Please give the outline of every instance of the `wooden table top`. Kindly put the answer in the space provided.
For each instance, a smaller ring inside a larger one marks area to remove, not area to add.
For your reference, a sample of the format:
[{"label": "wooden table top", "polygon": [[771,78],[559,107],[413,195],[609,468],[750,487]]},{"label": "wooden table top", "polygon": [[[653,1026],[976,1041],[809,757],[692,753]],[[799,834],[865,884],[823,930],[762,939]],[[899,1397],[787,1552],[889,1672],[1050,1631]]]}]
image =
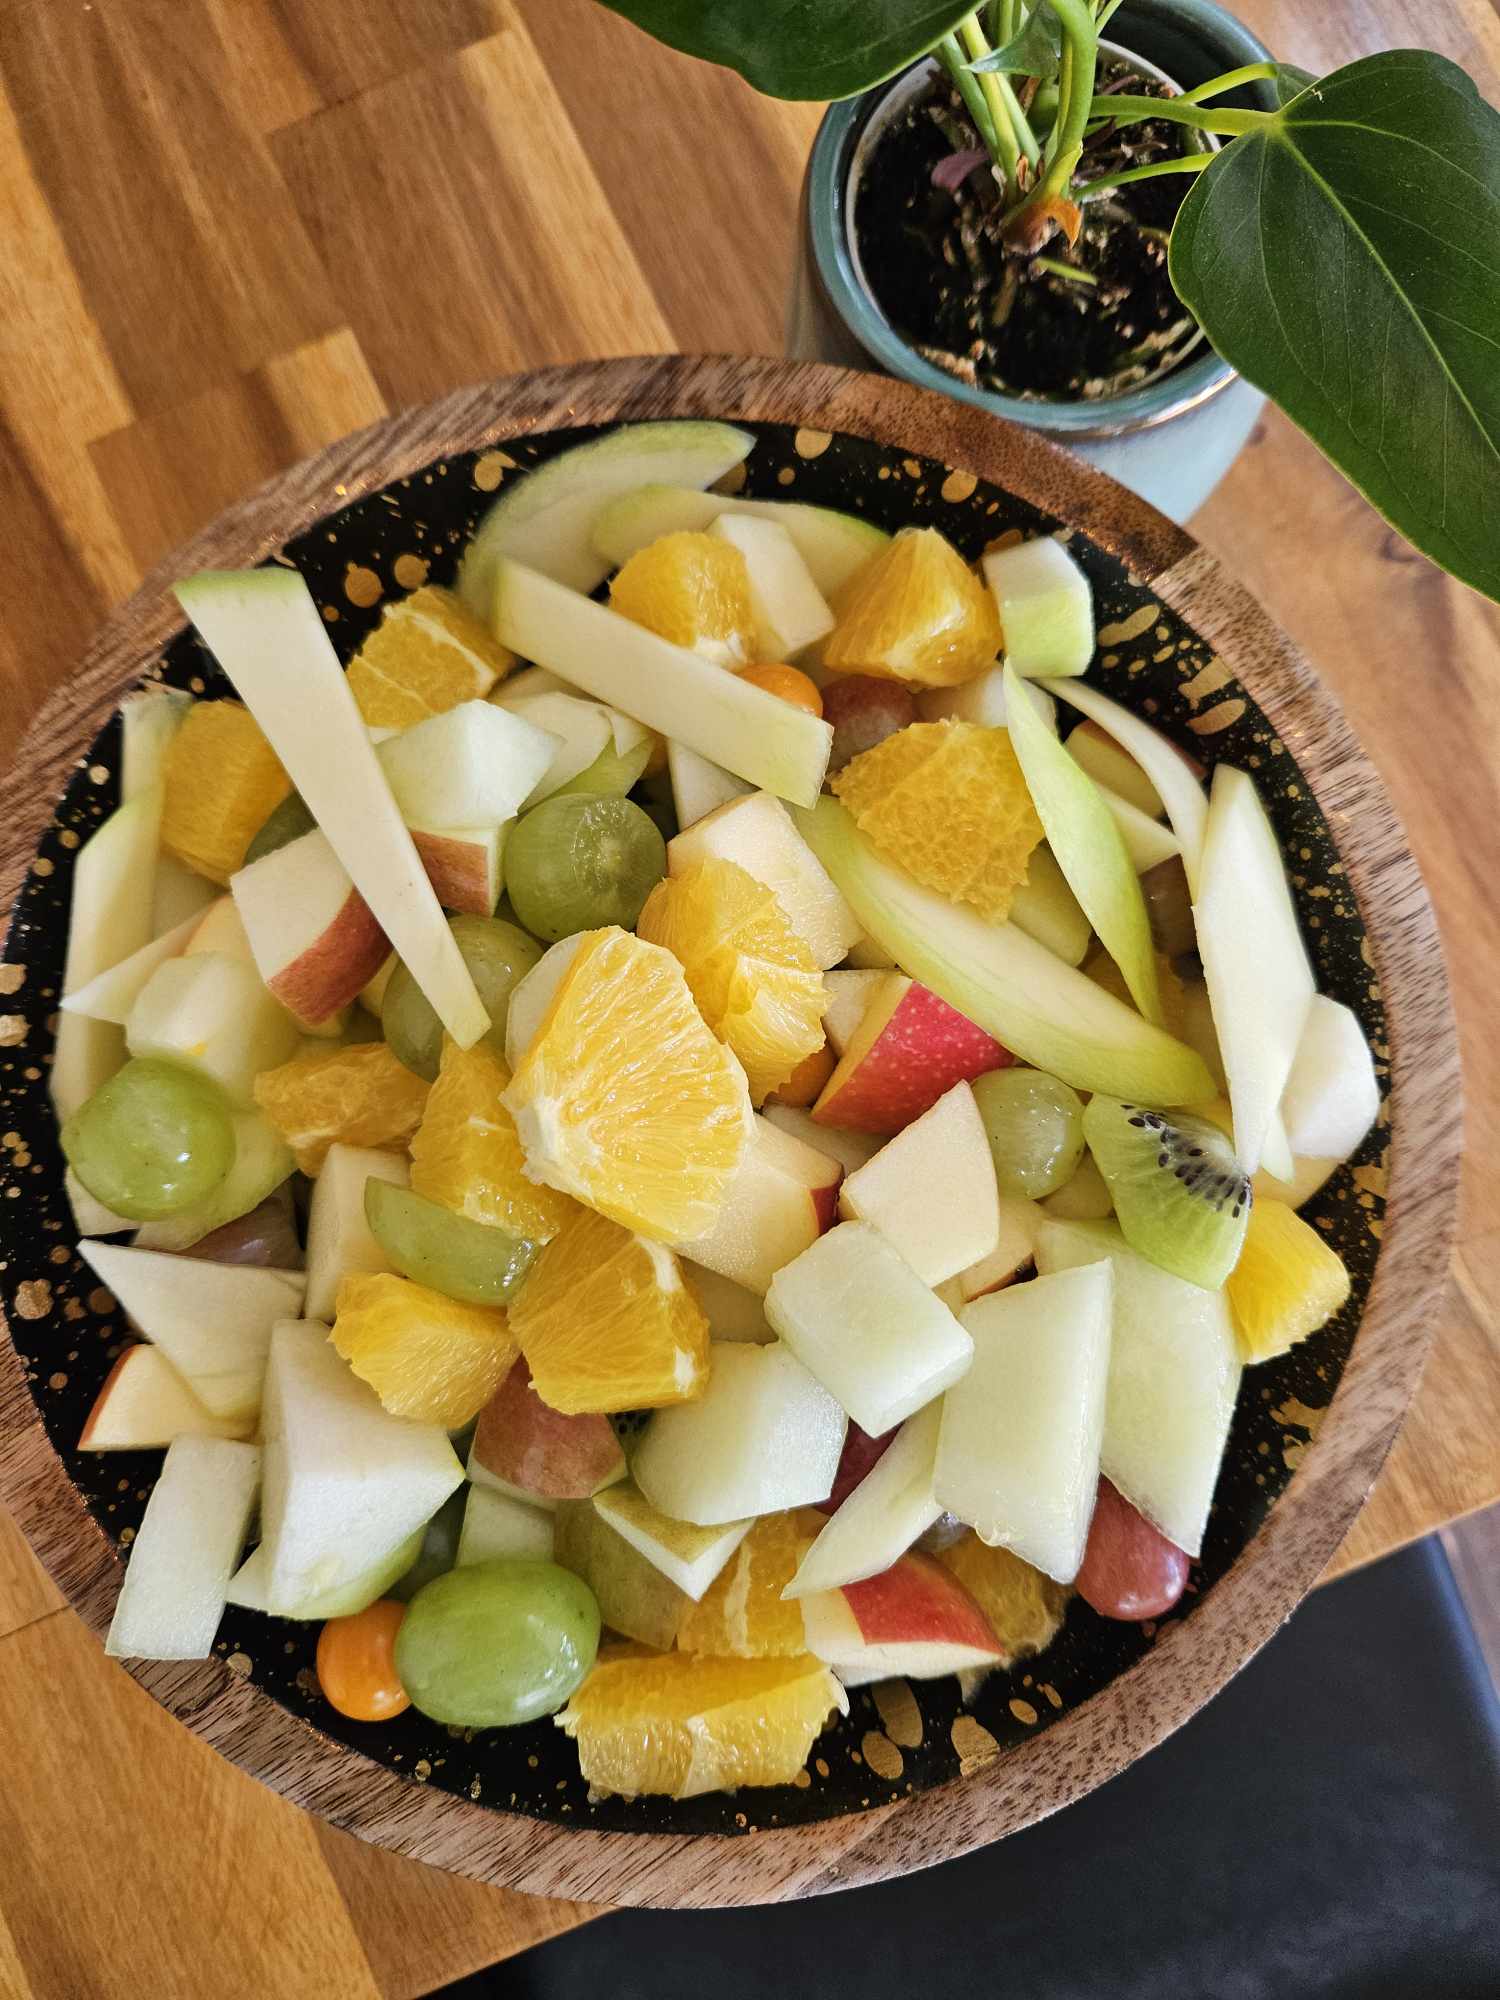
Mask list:
[{"label": "wooden table top", "polygon": [[[798,185],[819,108],[764,103],[729,76],[670,56],[583,0],[0,0],[0,668],[6,749],[103,617],[155,558],[285,463],[390,410],[483,376],[567,358],[671,349],[777,353]],[[105,1996],[378,1996],[415,1996],[565,1927],[589,1912],[485,1888],[357,1843],[301,1814],[215,1757],[104,1659],[0,1514],[0,1997]],[[1469,1090],[1467,1170],[1459,1243],[1434,1356],[1401,1440],[1335,1567],[1362,1562],[1500,1496],[1500,1046],[1489,1029],[1500,949],[1500,906],[1491,881],[1500,799],[1500,614],[1413,556],[1284,421],[1272,415],[1194,528],[1262,598],[1324,673],[1389,783],[1444,922]],[[1314,11],[1293,0],[1238,0],[1238,12],[1286,58],[1317,70],[1385,45],[1437,44],[1500,100],[1500,23],[1491,0],[1342,0]]]}]

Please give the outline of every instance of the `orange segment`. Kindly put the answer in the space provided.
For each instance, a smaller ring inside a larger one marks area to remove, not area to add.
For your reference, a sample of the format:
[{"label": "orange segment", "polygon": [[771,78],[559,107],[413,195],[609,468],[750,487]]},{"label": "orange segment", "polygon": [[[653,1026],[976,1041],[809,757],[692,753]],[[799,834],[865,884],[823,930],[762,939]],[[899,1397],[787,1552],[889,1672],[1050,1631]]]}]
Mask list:
[{"label": "orange segment", "polygon": [[991,593],[938,530],[926,528],[904,530],[862,571],[842,606],[838,623],[824,645],[822,660],[829,669],[933,686],[955,685],[972,678],[994,662],[1003,641],[998,611]]},{"label": "orange segment", "polygon": [[634,1651],[628,1656],[603,1657],[555,1723],[577,1742],[581,1774],[596,1790],[626,1794],[661,1793],[682,1799],[721,1789],[790,1783],[801,1770],[815,1740],[834,1712],[847,1713],[847,1700],[831,1671],[810,1655],[748,1660],[712,1659],[673,1653],[643,1657]]},{"label": "orange segment", "polygon": [[1007,1549],[988,1546],[970,1533],[937,1555],[937,1559],[974,1597],[998,1636],[1008,1662],[1045,1649],[1060,1628],[1070,1592]]},{"label": "orange segment", "polygon": [[826,1523],[823,1515],[800,1509],[757,1518],[732,1558],[697,1603],[689,1601],[678,1627],[676,1644],[681,1651],[710,1656],[743,1658],[800,1655],[807,1649],[801,1601],[782,1602],[782,1590],[791,1581],[805,1553]]},{"label": "orange segment", "polygon": [[665,535],[630,557],[611,584],[610,603],[615,611],[672,642],[695,651],[723,665],[734,666],[750,658],[754,627],[748,571],[743,554],[728,542],[704,532],[682,531]]},{"label": "orange segment", "polygon": [[787,1079],[772,1093],[774,1102],[787,1106],[800,1108],[811,1106],[821,1094],[836,1068],[836,1057],[826,1041],[801,1061]]},{"label": "orange segment", "polygon": [[750,1137],[752,1115],[744,1073],[699,1015],[679,962],[669,952],[613,926],[582,935],[578,950],[503,1101],[515,1119],[530,1173],[642,1234],[667,1243],[689,1240],[712,1229]]},{"label": "orange segment", "polygon": [[255,1078],[255,1100],[292,1149],[300,1171],[315,1176],[320,1170],[330,1145],[335,1143],[404,1152],[421,1119],[430,1086],[404,1067],[384,1042],[374,1042],[335,1047],[302,1055]]},{"label": "orange segment", "polygon": [[744,1065],[752,1103],[758,1105],[824,1042],[822,1019],[827,997],[815,958],[790,923],[773,891],[735,863],[712,858],[656,885],[638,919],[638,935],[671,951],[683,966],[693,996],[706,1022]]},{"label": "orange segment", "polygon": [[502,1311],[464,1304],[401,1276],[347,1275],[340,1283],[331,1340],[357,1376],[370,1384],[390,1414],[454,1429],[469,1422],[491,1398],[516,1359],[516,1344]]},{"label": "orange segment", "polygon": [[511,1307],[511,1328],[525,1356],[536,1394],[551,1407],[568,1414],[607,1413],[678,1403],[701,1395],[708,1373],[708,1322],[682,1278],[674,1253],[589,1210],[575,1209],[574,1215],[537,1260]]},{"label": "orange segment", "polygon": [[1243,1362],[1253,1364],[1276,1358],[1322,1327],[1348,1300],[1352,1282],[1340,1257],[1315,1229],[1283,1202],[1259,1198],[1253,1204],[1239,1261],[1224,1285]]},{"label": "orange segment", "polygon": [[1030,854],[1042,838],[1042,828],[1006,730],[960,721],[912,724],[855,758],[832,778],[832,789],[849,810],[859,828],[883,854],[921,882],[954,901],[969,903],[996,921],[1007,916],[1014,890],[1026,880]]},{"label": "orange segment", "polygon": [[503,1061],[492,1047],[482,1042],[466,1052],[445,1037],[438,1076],[429,1093],[419,1129],[411,1143],[413,1191],[469,1219],[506,1230],[539,1243],[551,1241],[577,1206],[568,1196],[527,1177],[523,1151],[514,1120],[501,1099],[512,1078]]},{"label": "orange segment", "polygon": [[291,792],[290,780],[260,728],[242,705],[231,701],[197,702],[188,712],[168,748],[165,761],[161,843],[172,855],[200,874],[222,885],[243,865],[248,845],[275,807]]},{"label": "orange segment", "polygon": [[349,666],[346,679],[367,725],[403,729],[465,701],[483,698],[515,666],[516,656],[498,643],[452,592],[428,584],[388,606],[381,621]]}]

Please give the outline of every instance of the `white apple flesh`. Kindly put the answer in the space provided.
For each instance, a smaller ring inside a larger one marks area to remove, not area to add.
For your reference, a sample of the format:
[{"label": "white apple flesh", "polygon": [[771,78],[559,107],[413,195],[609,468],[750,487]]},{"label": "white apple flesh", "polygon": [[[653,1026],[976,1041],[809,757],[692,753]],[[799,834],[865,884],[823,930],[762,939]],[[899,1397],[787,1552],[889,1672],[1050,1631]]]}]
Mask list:
[{"label": "white apple flesh", "polygon": [[379,746],[376,755],[400,810],[409,827],[497,825],[515,816],[550,766],[559,741],[552,733],[504,707],[482,700],[467,701],[402,731]]},{"label": "white apple flesh", "polygon": [[967,1371],[973,1356],[972,1343],[955,1317],[882,1235],[864,1222],[841,1223],[776,1275],[766,1296],[766,1319],[796,1356],[862,1429],[873,1436],[881,1436],[938,1396]]},{"label": "white apple flesh", "polygon": [[836,620],[785,525],[766,518],[728,512],[719,516],[710,532],[739,551],[745,560],[755,632],[754,659],[767,662],[788,662],[831,632]]},{"label": "white apple flesh", "polygon": [[229,884],[262,981],[276,999],[303,1023],[317,1026],[355,999],[389,954],[390,942],[325,835],[317,828],[237,871]]},{"label": "white apple flesh", "polygon": [[961,1322],[974,1341],[974,1366],[945,1396],[933,1489],[942,1507],[973,1527],[983,1542],[1007,1548],[1060,1583],[1070,1583],[1082,1564],[1098,1483],[1111,1339],[1112,1266],[1103,1260],[992,1293],[965,1307]]},{"label": "white apple flesh", "polygon": [[819,1124],[804,1108],[768,1102],[760,1114],[765,1120],[808,1147],[837,1162],[846,1175],[862,1166],[880,1150],[882,1142],[880,1136]]},{"label": "white apple flesh", "polygon": [[734,800],[701,819],[668,843],[668,873],[677,875],[711,858],[734,862],[774,891],[788,920],[812,952],[821,971],[840,963],[860,936],[860,924],[805,841],[781,801],[763,790]]},{"label": "white apple flesh", "polygon": [[207,1659],[227,1602],[227,1585],[244,1545],[260,1479],[262,1451],[250,1444],[204,1437],[182,1437],[171,1444],[135,1537],[104,1650],[111,1656],[171,1660]]},{"label": "white apple flesh", "polygon": [[1036,1235],[1043,1214],[1036,1202],[1020,1198],[1000,1196],[999,1201],[999,1239],[994,1250],[960,1273],[957,1279],[961,1301],[966,1304],[1013,1282],[1034,1264]]},{"label": "white apple flesh", "polygon": [[554,1554],[554,1520],[550,1513],[495,1489],[471,1485],[467,1496],[455,1564],[456,1568],[503,1558],[550,1561]]},{"label": "white apple flesh", "polygon": [[162,964],[183,954],[201,922],[195,914],[142,947],[118,965],[103,972],[73,994],[65,995],[59,1004],[64,1012],[86,1016],[90,1019],[124,1025],[139,994]]},{"label": "white apple flesh", "polygon": [[873,1225],[928,1287],[939,1285],[992,1254],[999,1244],[1000,1214],[993,1154],[969,1083],[956,1084],[919,1118],[895,1135],[866,1165],[847,1177],[840,1190],[840,1214]]},{"label": "white apple flesh", "polygon": [[767,1344],[776,1338],[765,1317],[763,1297],[717,1272],[682,1259],[682,1274],[709,1323],[711,1337],[716,1340]]},{"label": "white apple flesh", "polygon": [[657,483],[647,484],[608,503],[594,519],[592,534],[595,549],[615,567],[665,533],[706,530],[724,515],[775,522],[784,528],[804,560],[819,592],[827,599],[835,599],[891,538],[883,530],[856,515],[797,502],[766,501]]},{"label": "white apple flesh", "polygon": [[1086,672],[1097,646],[1090,581],[1065,548],[1048,536],[989,553],[982,560],[982,570],[1000,614],[1005,658],[1016,673],[1028,676],[1077,676]]},{"label": "white apple flesh", "polygon": [[1295,1157],[1342,1161],[1351,1155],[1372,1127],[1380,1110],[1380,1091],[1369,1042],[1355,1014],[1345,1005],[1320,994],[1313,999],[1280,1105],[1288,1144]]},{"label": "white apple flesh", "polygon": [[831,1491],[848,1425],[844,1411],[782,1342],[767,1346],[712,1343],[709,1381],[702,1399],[657,1410],[633,1452],[631,1470],[637,1485],[654,1507],[672,1518],[703,1526],[721,1525],[822,1500]]},{"label": "white apple flesh", "polygon": [[305,1313],[309,1319],[332,1322],[340,1283],[345,1276],[389,1273],[393,1268],[365,1219],[366,1183],[373,1178],[404,1188],[409,1186],[409,1163],[402,1154],[335,1143],[329,1147],[323,1166],[313,1184],[307,1224]]},{"label": "white apple flesh", "polygon": [[[278,1615],[302,1621],[318,1621],[355,1615],[386,1594],[414,1564],[421,1552],[425,1532],[420,1528],[372,1568],[337,1589],[310,1597],[291,1609],[283,1609]],[[261,1612],[270,1611],[266,1595],[270,1559],[265,1544],[259,1545],[249,1554],[231,1579],[226,1593],[229,1604]]]},{"label": "white apple flesh", "polygon": [[802,1599],[807,1648],[830,1665],[846,1689],[896,1677],[926,1679],[1004,1664],[1004,1650],[979,1605],[947,1570],[923,1555],[907,1554],[880,1575]]},{"label": "white apple flesh", "polygon": [[247,1110],[254,1106],[253,1085],[259,1073],[282,1065],[297,1051],[300,1041],[297,1022],[266,986],[256,968],[219,952],[171,958],[156,968],[137,996],[126,1024],[127,1049],[132,1057],[163,1059],[189,1069],[223,1090],[235,1106]]},{"label": "white apple flesh", "polygon": [[217,1417],[207,1409],[160,1349],[147,1343],[127,1345],[104,1381],[79,1438],[79,1449],[98,1452],[147,1450],[168,1446],[178,1437],[246,1438],[254,1427],[254,1417],[233,1420]]},{"label": "white apple flesh", "polygon": [[754,790],[746,782],[675,741],[669,740],[667,746],[668,769],[678,830],[685,830],[721,807]]},{"label": "white apple flesh", "polygon": [[834,1220],[842,1168],[830,1155],[800,1141],[760,1114],[754,1114],[750,1141],[727,1191],[717,1220],[710,1233],[675,1246],[683,1257],[763,1297],[777,1271],[809,1247]]},{"label": "white apple flesh", "polygon": [[253,967],[255,959],[244,924],[232,895],[224,894],[217,897],[207,909],[199,913],[196,925],[183,955],[194,955],[211,952],[235,958]]},{"label": "white apple flesh", "polygon": [[944,1508],[935,1496],[933,1479],[944,1401],[936,1400],[909,1418],[864,1478],[829,1519],[781,1595],[789,1600],[854,1583],[889,1569],[939,1517]]},{"label": "white apple flesh", "polygon": [[505,1056],[507,1066],[513,1074],[519,1069],[586,935],[580,933],[553,944],[513,988],[510,997],[505,1030]]},{"label": "white apple flesh", "polygon": [[[996,1040],[924,986],[898,970],[875,974],[861,1018],[845,1042],[836,1066],[811,1110],[816,1124],[889,1135],[909,1126],[958,1084],[1008,1064],[1009,1052]],[[861,971],[844,977],[868,977]]]}]

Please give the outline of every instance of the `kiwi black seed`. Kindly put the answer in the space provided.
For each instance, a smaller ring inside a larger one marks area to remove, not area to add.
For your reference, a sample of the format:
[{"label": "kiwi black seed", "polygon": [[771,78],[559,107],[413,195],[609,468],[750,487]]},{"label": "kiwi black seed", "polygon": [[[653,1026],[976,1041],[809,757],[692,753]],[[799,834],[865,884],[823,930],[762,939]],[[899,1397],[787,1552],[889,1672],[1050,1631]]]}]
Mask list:
[{"label": "kiwi black seed", "polygon": [[1121,1229],[1132,1249],[1167,1271],[1207,1289],[1220,1288],[1238,1260],[1252,1201],[1251,1186],[1226,1135],[1208,1120],[1189,1113],[1167,1112],[1095,1095],[1083,1113],[1086,1142],[1110,1190]]}]

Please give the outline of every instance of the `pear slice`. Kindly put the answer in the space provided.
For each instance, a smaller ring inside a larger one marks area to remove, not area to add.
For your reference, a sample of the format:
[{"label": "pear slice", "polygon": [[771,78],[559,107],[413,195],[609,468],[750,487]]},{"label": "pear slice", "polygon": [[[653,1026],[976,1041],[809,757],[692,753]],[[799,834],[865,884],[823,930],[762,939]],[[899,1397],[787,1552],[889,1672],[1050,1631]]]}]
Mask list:
[{"label": "pear slice", "polygon": [[1190,888],[1195,894],[1209,809],[1201,784],[1182,754],[1157,729],[1085,683],[1071,678],[1045,681],[1047,692],[1067,703],[1104,728],[1144,771],[1160,797],[1179,842]]},{"label": "pear slice", "polygon": [[1211,1076],[1200,1055],[1150,1023],[1011,924],[992,924],[919,884],[878,855],[841,804],[825,796],[813,810],[794,814],[804,837],[862,925],[897,958],[904,969],[1025,1062],[1049,1071],[1074,1087],[1161,1106],[1208,1102],[1215,1095]]},{"label": "pear slice", "polygon": [[1123,975],[1133,999],[1146,1019],[1160,1027],[1163,1017],[1154,943],[1139,878],[1117,821],[1098,788],[1071,757],[1032,701],[1028,689],[1012,665],[1006,664],[1005,687],[1010,737],[1051,850],[1086,916]]},{"label": "pear slice", "polygon": [[1221,764],[1215,773],[1193,916],[1233,1113],[1235,1148],[1245,1172],[1253,1174],[1264,1160],[1280,1179],[1289,1177],[1291,1158],[1278,1117],[1278,1106],[1285,1091],[1315,996],[1315,982],[1298,923],[1277,840],[1253,782],[1245,773]]}]

